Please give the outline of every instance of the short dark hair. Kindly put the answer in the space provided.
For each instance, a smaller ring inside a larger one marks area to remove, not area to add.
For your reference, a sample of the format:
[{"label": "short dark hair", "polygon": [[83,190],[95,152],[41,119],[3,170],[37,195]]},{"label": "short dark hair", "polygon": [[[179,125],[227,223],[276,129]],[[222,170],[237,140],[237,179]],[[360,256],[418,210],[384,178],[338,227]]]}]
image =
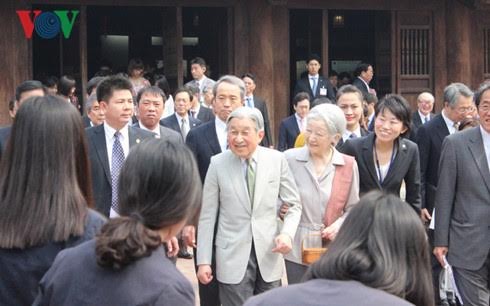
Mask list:
[{"label": "short dark hair", "polygon": [[379,114],[382,114],[385,110],[389,110],[396,118],[402,122],[406,130],[401,136],[406,136],[410,134],[411,120],[411,110],[409,105],[405,98],[400,95],[394,94],[388,94],[378,102],[375,106],[375,114],[376,118]]},{"label": "short dark hair", "polygon": [[321,97],[314,99],[311,103],[310,108],[312,108],[318,105],[323,104],[336,104],[331,101],[331,100],[326,97]]},{"label": "short dark hair", "polygon": [[97,95],[97,99],[99,102],[102,101],[108,102],[112,96],[115,90],[127,90],[132,91],[132,85],[128,79],[120,76],[110,76],[101,81],[97,87],[96,93]]},{"label": "short dark hair", "polygon": [[244,77],[250,78],[255,84],[255,77],[252,73],[246,72],[248,73],[243,74],[241,78],[242,79],[246,78]]},{"label": "short dark hair", "polygon": [[361,198],[358,204],[353,207],[346,218],[334,241],[329,245],[328,252],[312,265],[303,279],[356,280],[367,286],[384,291],[407,300],[415,305],[434,305],[431,272],[429,261],[429,248],[424,227],[420,219],[411,207],[396,196],[391,194],[385,194],[379,191],[372,191]]},{"label": "short dark hair", "polygon": [[354,93],[358,95],[360,101],[362,102],[364,99],[363,93],[355,86],[350,84],[346,84],[348,85],[344,85],[338,89],[336,97],[337,103],[338,103],[339,98],[343,95],[349,93]]},{"label": "short dark hair", "polygon": [[330,77],[334,76],[338,76],[338,73],[334,70],[330,70],[328,76]]},{"label": "short dark hair", "polygon": [[58,84],[58,94],[60,94],[64,96],[68,96],[69,95],[71,90],[76,86],[76,81],[70,76],[65,75],[61,77]]},{"label": "short dark hair", "polygon": [[184,92],[188,94],[190,98],[191,103],[193,99],[193,94],[191,90],[187,87],[183,86],[185,87],[182,87],[178,88],[174,94],[174,99],[176,98],[177,94]]},{"label": "short dark hair", "polygon": [[461,131],[467,128],[474,127],[478,126],[480,123],[478,119],[473,117],[468,117],[464,119],[459,123],[458,130]]},{"label": "short dark hair", "polygon": [[19,101],[22,94],[26,92],[34,90],[41,89],[45,92],[45,89],[43,85],[40,81],[34,80],[28,80],[23,82],[16,88],[15,97],[16,100]]},{"label": "short dark hair", "polygon": [[316,54],[310,54],[307,58],[306,62],[307,64],[311,62],[310,61],[314,60],[318,62],[320,64],[321,64],[321,60],[320,56],[319,56]]},{"label": "short dark hair", "polygon": [[75,107],[57,96],[49,95],[42,97],[31,97],[20,106],[13,124],[10,137],[0,163],[0,235],[0,248],[18,248],[22,249],[47,243],[67,241],[71,236],[80,236],[84,231],[84,220],[87,213],[87,205],[92,206],[92,196],[86,138],[80,114]]},{"label": "short dark hair", "polygon": [[304,92],[300,92],[296,94],[293,99],[293,105],[296,106],[301,101],[306,100],[310,101],[310,97],[308,93]]},{"label": "short dark hair", "polygon": [[97,86],[102,82],[105,78],[106,77],[99,76],[94,76],[87,82],[87,86],[86,90],[88,95],[92,94],[93,89],[98,87]]},{"label": "short dark hair", "polygon": [[368,92],[367,93],[363,93],[364,99],[365,100],[367,104],[376,104],[378,103],[378,99],[377,96]]},{"label": "short dark hair", "polygon": [[485,91],[490,90],[490,81],[485,81],[487,82],[483,82],[476,91],[474,95],[475,106],[476,105],[478,107],[481,101],[481,98]]},{"label": "short dark hair", "polygon": [[196,58],[193,58],[190,62],[191,67],[194,64],[198,64],[202,67],[207,67],[206,64],[205,60],[203,58],[199,57],[194,57]]},{"label": "short dark hair", "polygon": [[354,72],[354,76],[356,77],[360,76],[362,72],[364,72],[368,71],[369,67],[372,67],[372,65],[367,63],[361,63],[359,64],[358,64]]},{"label": "short dark hair", "polygon": [[158,230],[177,224],[197,214],[201,200],[201,184],[193,153],[184,144],[156,139],[147,139],[137,146],[133,148],[127,158],[121,171],[119,183],[119,198],[120,218],[111,219],[102,229],[96,240],[96,253],[98,265],[115,269],[119,269],[143,257],[148,256],[163,243]]},{"label": "short dark hair", "polygon": [[8,105],[9,111],[13,111],[15,107],[15,102],[16,102],[15,98],[11,98],[13,99],[10,99]]},{"label": "short dark hair", "polygon": [[51,88],[58,85],[58,81],[59,81],[57,77],[55,76],[49,76],[45,78],[43,83],[46,87]]},{"label": "short dark hair", "polygon": [[165,94],[159,87],[155,86],[150,86],[152,87],[146,87],[140,90],[137,95],[136,102],[138,104],[139,104],[141,97],[145,94],[151,94],[155,96],[159,96],[158,95],[162,97],[164,104],[166,100],[166,98]]}]

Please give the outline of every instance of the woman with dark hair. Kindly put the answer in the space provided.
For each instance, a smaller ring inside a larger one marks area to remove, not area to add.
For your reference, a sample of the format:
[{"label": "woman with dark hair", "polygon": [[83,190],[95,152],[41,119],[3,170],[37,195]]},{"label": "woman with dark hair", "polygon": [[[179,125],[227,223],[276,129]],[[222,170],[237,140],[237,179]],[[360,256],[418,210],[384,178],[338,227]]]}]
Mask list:
[{"label": "woman with dark hair", "polygon": [[88,207],[92,207],[92,195],[86,142],[81,117],[73,107],[58,97],[54,96],[32,97],[23,102],[16,115],[10,138],[0,164],[0,305],[31,305],[37,293],[38,282],[51,265],[59,251],[93,238],[106,219]]},{"label": "woman with dark hair", "polygon": [[80,110],[80,104],[79,104],[77,96],[75,95],[76,87],[76,81],[72,78],[68,76],[62,76],[59,81],[58,83],[57,94],[59,95],[68,102],[72,104],[78,109]]},{"label": "woman with dark hair", "polygon": [[166,77],[162,75],[155,83],[155,86],[159,87],[164,93],[167,98],[165,102],[165,108],[161,118],[162,119],[171,115],[174,113],[174,100],[172,96],[170,91],[170,87],[168,81]]},{"label": "woman with dark hair", "polygon": [[433,306],[434,302],[429,261],[429,249],[424,227],[421,221],[408,205],[404,205],[398,197],[376,191],[367,194],[351,209],[335,239],[329,246],[328,251],[310,267],[305,276],[306,282],[270,291],[249,300],[246,306],[265,305],[269,306],[308,305],[352,305],[375,306],[401,306],[406,305]]},{"label": "woman with dark hair", "polygon": [[137,58],[136,58],[129,60],[128,69],[128,77],[130,81],[133,86],[133,96],[136,96],[141,89],[151,86],[150,82],[146,79],[144,77],[144,64],[142,60]]},{"label": "woman with dark hair", "polygon": [[162,244],[178,233],[189,218],[195,215],[201,199],[201,185],[193,155],[185,145],[156,139],[149,139],[144,141],[130,152],[121,171],[119,185],[119,207],[121,217],[110,220],[102,229],[100,234],[93,240],[59,254],[51,268],[40,283],[40,292],[34,305],[164,305],[194,306],[194,293],[191,285],[166,256]]},{"label": "woman with dark hair", "polygon": [[350,139],[339,149],[344,153],[355,157],[359,168],[360,180],[360,195],[376,189],[399,195],[403,180],[405,183],[406,194],[405,201],[419,213],[421,204],[420,183],[420,165],[418,148],[416,144],[404,137],[410,134],[411,111],[406,100],[400,95],[391,94],[384,97],[375,107],[374,132],[361,138]]}]

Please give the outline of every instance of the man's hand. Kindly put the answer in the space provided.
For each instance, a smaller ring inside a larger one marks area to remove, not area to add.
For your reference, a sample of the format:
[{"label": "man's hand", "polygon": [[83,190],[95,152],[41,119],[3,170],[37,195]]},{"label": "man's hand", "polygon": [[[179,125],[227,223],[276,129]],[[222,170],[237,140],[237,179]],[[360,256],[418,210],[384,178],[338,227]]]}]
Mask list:
[{"label": "man's hand", "polygon": [[178,239],[175,237],[171,237],[167,242],[167,247],[168,251],[167,253],[168,257],[174,257],[178,254],[179,250],[179,248]]},{"label": "man's hand", "polygon": [[210,265],[199,265],[198,268],[197,277],[200,282],[205,285],[209,284],[212,280],[213,279],[212,270]]},{"label": "man's hand", "polygon": [[445,267],[444,257],[445,257],[448,252],[448,247],[435,247],[433,251],[433,253],[443,268]]},{"label": "man's hand", "polygon": [[286,254],[290,252],[292,248],[292,243],[291,239],[288,235],[284,234],[279,234],[275,239],[275,241],[276,247],[272,249],[272,252],[277,252],[282,254]]},{"label": "man's hand", "polygon": [[432,218],[430,214],[426,208],[423,208],[421,211],[421,218],[424,223],[425,223],[429,222]]},{"label": "man's hand", "polygon": [[279,218],[282,220],[284,220],[284,218],[288,211],[289,207],[286,203],[282,203],[284,204],[281,204],[279,212]]},{"label": "man's hand", "polygon": [[186,225],[182,230],[182,240],[184,241],[185,245],[195,248],[197,247],[196,244],[195,227],[192,225]]}]

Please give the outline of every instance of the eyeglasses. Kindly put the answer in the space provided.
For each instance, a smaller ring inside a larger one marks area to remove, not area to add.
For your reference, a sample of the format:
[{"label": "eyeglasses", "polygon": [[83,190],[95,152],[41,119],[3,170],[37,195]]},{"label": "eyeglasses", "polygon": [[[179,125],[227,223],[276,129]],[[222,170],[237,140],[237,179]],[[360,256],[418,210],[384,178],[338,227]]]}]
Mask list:
[{"label": "eyeglasses", "polygon": [[455,108],[455,109],[459,114],[463,114],[475,111],[475,107],[471,106],[469,107],[463,107]]},{"label": "eyeglasses", "polygon": [[490,111],[490,104],[483,104],[485,105],[480,104],[479,109],[479,111],[484,112],[486,113]]}]

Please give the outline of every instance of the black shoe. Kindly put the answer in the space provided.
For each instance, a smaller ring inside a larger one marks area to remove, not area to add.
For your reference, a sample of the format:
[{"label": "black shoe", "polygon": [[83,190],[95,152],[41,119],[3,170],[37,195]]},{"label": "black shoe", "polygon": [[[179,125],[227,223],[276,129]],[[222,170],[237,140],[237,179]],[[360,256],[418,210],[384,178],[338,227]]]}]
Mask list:
[{"label": "black shoe", "polygon": [[188,259],[192,259],[193,257],[193,255],[185,250],[180,250],[178,253],[178,258]]}]

